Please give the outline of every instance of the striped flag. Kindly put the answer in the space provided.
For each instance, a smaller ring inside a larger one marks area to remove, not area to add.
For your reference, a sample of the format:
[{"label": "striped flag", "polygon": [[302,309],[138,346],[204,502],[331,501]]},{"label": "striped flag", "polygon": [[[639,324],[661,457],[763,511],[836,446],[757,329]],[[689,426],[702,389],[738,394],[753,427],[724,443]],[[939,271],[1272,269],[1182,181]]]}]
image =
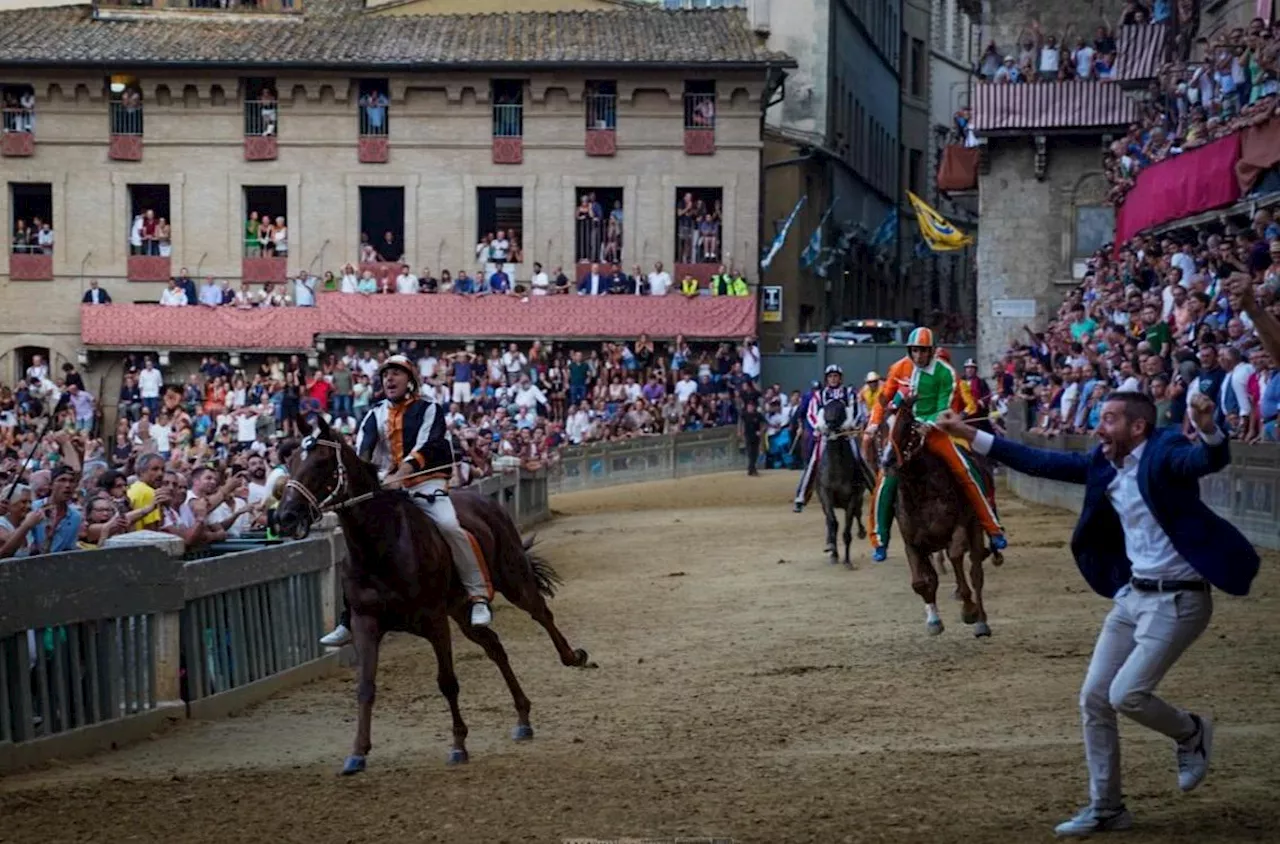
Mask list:
[{"label": "striped flag", "polygon": [[802,206],[807,202],[807,195],[803,195],[798,201],[790,214],[781,230],[775,237],[768,251],[761,260],[761,271],[767,271],[772,261],[783,246],[789,230]]}]

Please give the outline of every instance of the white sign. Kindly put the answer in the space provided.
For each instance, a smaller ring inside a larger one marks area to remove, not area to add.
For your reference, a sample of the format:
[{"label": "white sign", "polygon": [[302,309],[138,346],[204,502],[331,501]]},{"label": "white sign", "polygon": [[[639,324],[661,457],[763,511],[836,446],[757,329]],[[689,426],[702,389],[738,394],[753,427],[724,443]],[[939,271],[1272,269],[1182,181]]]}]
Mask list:
[{"label": "white sign", "polygon": [[1036,315],[1036,299],[994,299],[992,303],[992,317],[1027,319],[1034,319]]}]

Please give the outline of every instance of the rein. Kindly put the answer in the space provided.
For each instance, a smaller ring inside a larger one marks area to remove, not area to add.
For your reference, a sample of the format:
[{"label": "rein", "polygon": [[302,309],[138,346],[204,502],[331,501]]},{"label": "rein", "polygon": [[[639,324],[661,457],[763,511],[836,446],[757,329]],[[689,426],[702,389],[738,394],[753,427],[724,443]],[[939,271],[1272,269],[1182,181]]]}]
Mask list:
[{"label": "rein", "polygon": [[404,484],[414,478],[452,468],[452,463],[416,471],[397,480],[398,487],[385,487],[355,496],[335,501],[346,490],[348,483],[348,475],[343,458],[341,445],[334,441],[317,439],[311,444],[333,448],[337,455],[337,482],[334,487],[324,499],[318,500],[315,495],[301,483],[293,479],[286,480],[286,489],[293,489],[306,501],[314,518],[318,518],[326,512],[336,512],[356,506],[389,491],[403,491]]}]

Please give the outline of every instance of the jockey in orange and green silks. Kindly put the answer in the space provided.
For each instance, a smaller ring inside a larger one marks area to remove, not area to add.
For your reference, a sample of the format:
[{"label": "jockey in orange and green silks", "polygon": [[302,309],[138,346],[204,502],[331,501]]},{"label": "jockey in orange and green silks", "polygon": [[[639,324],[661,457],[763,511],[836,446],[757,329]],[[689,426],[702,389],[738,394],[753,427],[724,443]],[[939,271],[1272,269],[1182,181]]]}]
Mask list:
[{"label": "jockey in orange and green silks", "polygon": [[[872,438],[884,420],[887,406],[897,408],[907,394],[915,397],[914,414],[917,420],[928,423],[947,410],[965,411],[958,375],[949,364],[935,355],[934,339],[930,328],[913,329],[908,339],[908,356],[898,361],[889,369],[878,401],[873,407],[864,438],[864,452],[869,451]],[[940,430],[930,426],[925,437],[925,447],[943,460],[952,472],[991,540],[993,550],[1001,550],[1008,545],[981,475],[966,451],[960,450],[952,439]],[[874,561],[881,562],[886,559],[898,483],[896,475],[888,476],[879,468],[873,501],[870,537]]]}]

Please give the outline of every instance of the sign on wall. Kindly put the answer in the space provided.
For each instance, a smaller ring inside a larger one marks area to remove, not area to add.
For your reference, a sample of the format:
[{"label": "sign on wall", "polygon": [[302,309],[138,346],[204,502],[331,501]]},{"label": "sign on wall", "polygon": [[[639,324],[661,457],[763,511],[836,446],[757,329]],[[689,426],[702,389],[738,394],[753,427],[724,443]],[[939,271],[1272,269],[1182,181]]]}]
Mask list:
[{"label": "sign on wall", "polygon": [[992,304],[992,317],[1002,318],[1034,319],[1036,315],[1036,299],[993,299]]},{"label": "sign on wall", "polygon": [[761,286],[761,299],[762,307],[761,322],[777,323],[782,321],[782,286]]}]

